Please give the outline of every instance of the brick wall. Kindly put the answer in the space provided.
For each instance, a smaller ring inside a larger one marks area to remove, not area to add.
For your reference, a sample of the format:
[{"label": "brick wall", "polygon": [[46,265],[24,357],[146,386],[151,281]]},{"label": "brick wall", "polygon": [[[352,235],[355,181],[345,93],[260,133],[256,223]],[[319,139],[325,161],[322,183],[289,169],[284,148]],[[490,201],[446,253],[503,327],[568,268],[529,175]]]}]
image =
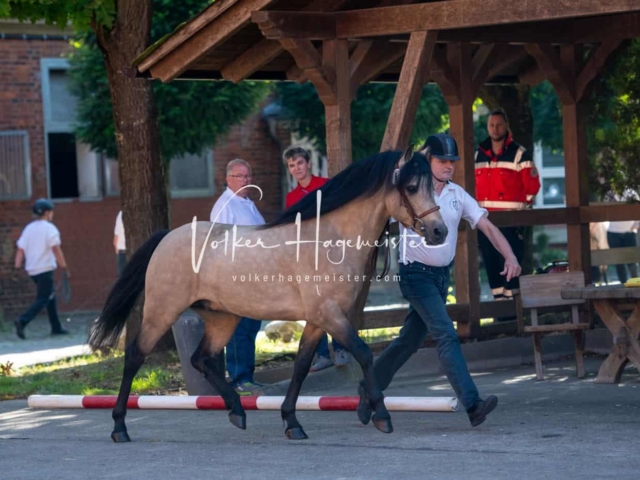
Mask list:
[{"label": "brick wall", "polygon": [[[65,41],[11,40],[0,40],[0,130],[27,130],[29,134],[31,163],[32,199],[27,201],[0,201],[0,306],[5,312],[5,320],[11,320],[34,299],[35,290],[25,271],[13,272],[15,243],[25,225],[32,220],[30,209],[34,199],[46,196],[46,172],[43,117],[40,78],[40,58],[61,56],[67,46]],[[57,202],[54,222],[61,232],[63,247],[71,274],[72,302],[59,307],[61,311],[100,310],[108,292],[116,277],[116,260],[112,245],[114,222],[120,207],[118,198],[109,197],[99,201]],[[207,198],[176,199],[171,201],[172,228],[190,222],[194,214],[200,219],[208,219],[212,205],[224,189],[225,169],[227,162],[235,158],[243,158],[253,166],[254,182],[263,189],[264,198],[256,204],[267,221],[273,219],[281,210],[283,199],[281,184],[281,148],[286,146],[289,131],[281,125],[275,125],[275,140],[270,132],[269,124],[257,114],[233,129],[214,150],[215,196]]]}]

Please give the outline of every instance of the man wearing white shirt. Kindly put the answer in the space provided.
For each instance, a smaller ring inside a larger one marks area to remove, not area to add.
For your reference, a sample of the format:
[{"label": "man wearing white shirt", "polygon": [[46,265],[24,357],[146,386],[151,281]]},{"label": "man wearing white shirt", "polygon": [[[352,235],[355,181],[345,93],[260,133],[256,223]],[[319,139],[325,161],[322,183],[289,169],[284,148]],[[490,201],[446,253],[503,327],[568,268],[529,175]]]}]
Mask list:
[{"label": "man wearing white shirt", "polygon": [[[218,199],[211,210],[210,221],[219,224],[230,224],[242,226],[248,226],[261,225],[265,223],[264,219],[257,209],[253,201],[248,198],[249,189],[243,188],[252,183],[252,171],[248,162],[236,158],[228,163],[226,171],[227,188]],[[240,395],[250,395],[256,393],[262,386],[254,381],[253,375],[255,368],[255,340],[260,328],[261,322],[244,316],[238,325],[234,334],[226,347],[226,357],[227,367],[232,385]]]},{"label": "man wearing white shirt", "polygon": [[117,216],[114,231],[114,237],[113,242],[117,259],[117,268],[118,276],[120,276],[126,264],[126,241],[123,222],[122,217],[122,211],[120,211]]},{"label": "man wearing white shirt", "polygon": [[[640,222],[633,221],[618,221],[609,223],[607,231],[607,240],[610,248],[637,247],[637,233]],[[616,269],[619,281],[624,284],[628,280],[627,269],[628,267],[631,278],[638,277],[638,270],[636,262],[628,264],[620,264],[616,265]]]},{"label": "man wearing white shirt", "polygon": [[14,266],[15,269],[20,269],[25,261],[25,269],[37,287],[37,299],[15,323],[17,337],[25,339],[24,330],[27,324],[34,319],[41,310],[46,307],[50,322],[52,335],[68,334],[66,330],[62,328],[58,317],[56,297],[54,283],[54,273],[58,266],[68,275],[67,264],[61,248],[60,232],[53,224],[54,207],[53,203],[45,199],[39,199],[34,204],[32,209],[36,219],[26,226],[17,242],[17,249]]},{"label": "man wearing white shirt", "polygon": [[[497,397],[491,395],[482,400],[468,370],[453,323],[448,315],[445,303],[449,285],[449,269],[455,255],[459,223],[463,218],[473,227],[481,230],[505,259],[505,266],[502,274],[509,280],[519,275],[521,269],[509,244],[500,231],[487,219],[488,213],[465,190],[451,182],[456,163],[459,159],[456,141],[449,135],[440,134],[430,136],[423,147],[429,149],[428,155],[433,175],[435,200],[449,231],[445,244],[437,247],[427,246],[417,234],[400,226],[400,285],[403,296],[410,302],[409,313],[398,337],[383,351],[374,364],[374,375],[381,389],[385,390],[398,370],[424,343],[429,331],[436,342],[439,360],[456,394],[466,409],[472,426],[480,425],[497,405]],[[371,409],[361,380],[358,390],[360,397],[357,413],[362,423],[367,424],[371,417]]]}]

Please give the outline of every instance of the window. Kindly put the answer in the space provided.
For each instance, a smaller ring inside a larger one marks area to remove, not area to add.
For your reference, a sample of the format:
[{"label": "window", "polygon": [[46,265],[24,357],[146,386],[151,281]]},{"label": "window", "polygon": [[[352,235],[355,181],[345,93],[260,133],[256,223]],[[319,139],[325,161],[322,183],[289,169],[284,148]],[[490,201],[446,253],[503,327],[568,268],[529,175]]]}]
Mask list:
[{"label": "window", "polygon": [[[199,155],[184,155],[171,160],[168,173],[172,198],[197,197],[204,197],[214,195],[213,153],[211,149]],[[119,168],[116,160],[105,158],[103,162],[104,172],[105,195],[114,196],[119,195],[120,191],[118,172]]]},{"label": "window", "polygon": [[564,156],[562,152],[551,151],[548,147],[542,147],[539,143],[534,146],[534,158],[536,165],[540,166],[539,171],[541,186],[540,190],[535,200],[535,206],[539,208],[545,208],[562,207],[566,205]]},{"label": "window", "polygon": [[174,198],[187,197],[198,197],[209,196],[214,193],[213,153],[212,150],[208,150],[203,153],[198,155],[194,155],[188,154],[172,159],[169,165],[169,172],[171,195]]},{"label": "window", "polygon": [[56,58],[52,59],[41,59],[42,89],[46,155],[48,175],[48,190],[50,198],[59,199],[77,198],[86,199],[96,199],[102,197],[101,176],[101,156],[90,150],[90,147],[76,140],[74,130],[77,100],[68,90],[68,79],[67,75],[68,63],[66,59]]},{"label": "window", "polygon": [[31,180],[29,146],[29,140],[27,131],[0,131],[0,200],[12,200],[27,199],[31,197]]}]

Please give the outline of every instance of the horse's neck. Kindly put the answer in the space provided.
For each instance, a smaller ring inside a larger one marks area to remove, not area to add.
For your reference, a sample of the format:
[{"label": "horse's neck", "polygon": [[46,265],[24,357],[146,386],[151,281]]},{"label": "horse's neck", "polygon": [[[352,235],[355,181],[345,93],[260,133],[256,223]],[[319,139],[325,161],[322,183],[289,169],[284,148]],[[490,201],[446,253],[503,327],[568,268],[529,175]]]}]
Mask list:
[{"label": "horse's neck", "polygon": [[381,193],[365,199],[359,199],[351,202],[325,216],[323,222],[328,221],[332,229],[339,234],[341,239],[355,241],[360,237],[363,242],[368,241],[372,243],[378,239],[388,219],[383,195]]}]

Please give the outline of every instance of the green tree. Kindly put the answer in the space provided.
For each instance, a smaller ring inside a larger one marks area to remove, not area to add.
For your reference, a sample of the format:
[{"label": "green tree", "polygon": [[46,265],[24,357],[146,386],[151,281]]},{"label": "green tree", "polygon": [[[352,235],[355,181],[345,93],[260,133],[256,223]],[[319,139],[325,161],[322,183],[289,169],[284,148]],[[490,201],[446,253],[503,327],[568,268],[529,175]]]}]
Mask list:
[{"label": "green tree", "polygon": [[[63,28],[71,23],[78,32],[92,32],[103,59],[107,82],[98,72],[98,65],[94,62],[95,70],[87,71],[97,80],[104,100],[107,84],[111,100],[113,123],[108,123],[108,100],[96,106],[97,115],[102,114],[98,128],[93,130],[81,123],[80,136],[87,139],[93,139],[98,150],[117,154],[119,165],[123,220],[127,235],[127,249],[136,251],[154,231],[169,227],[167,191],[165,172],[161,154],[161,146],[170,152],[178,150],[172,140],[163,138],[169,131],[165,130],[161,138],[154,89],[151,82],[126,75],[136,60],[150,44],[152,31],[151,26],[154,9],[160,12],[160,23],[170,29],[210,2],[193,0],[180,2],[165,0],[11,0],[0,0],[0,17],[17,19],[21,21],[45,21]],[[139,304],[129,319],[127,327],[127,342],[131,341],[138,333],[142,316]],[[185,151],[194,151],[204,136],[193,135]],[[192,127],[199,118],[183,119],[185,130],[193,132]],[[176,86],[174,91],[181,95],[189,91],[189,87]],[[176,118],[175,112],[165,111],[160,118]],[[108,139],[112,132],[115,139],[116,153]],[[82,102],[81,118],[87,111],[87,102]],[[87,86],[86,95],[99,94]],[[89,37],[85,37],[84,47],[89,48]],[[174,127],[174,132],[184,133],[179,127]],[[181,109],[177,103],[173,103],[173,108]]]},{"label": "green tree", "polygon": [[[370,83],[360,87],[351,108],[353,159],[362,159],[379,151],[397,85]],[[308,137],[322,153],[326,153],[326,133],[324,108],[314,88],[310,83],[300,84],[289,82],[276,84],[276,91],[283,108],[285,116],[292,120],[293,129],[301,137]],[[440,131],[446,126],[448,108],[437,86],[428,85],[424,88],[412,135],[411,141],[415,143],[425,139],[429,134]]]},{"label": "green tree", "polygon": [[[185,153],[195,154],[212,145],[234,125],[239,123],[255,110],[272,87],[264,82],[243,82],[237,84],[221,81],[217,82],[174,82],[170,83],[152,82],[152,87],[157,106],[162,159],[166,162]],[[78,122],[76,133],[80,139],[91,145],[93,149],[112,158],[116,158],[117,150],[108,80],[102,53],[93,31],[87,31],[74,45],[70,60],[71,67],[69,71],[72,92],[78,97]],[[153,12],[150,41],[156,42],[211,3],[209,0],[186,0],[179,2],[168,0],[153,0]]]}]

